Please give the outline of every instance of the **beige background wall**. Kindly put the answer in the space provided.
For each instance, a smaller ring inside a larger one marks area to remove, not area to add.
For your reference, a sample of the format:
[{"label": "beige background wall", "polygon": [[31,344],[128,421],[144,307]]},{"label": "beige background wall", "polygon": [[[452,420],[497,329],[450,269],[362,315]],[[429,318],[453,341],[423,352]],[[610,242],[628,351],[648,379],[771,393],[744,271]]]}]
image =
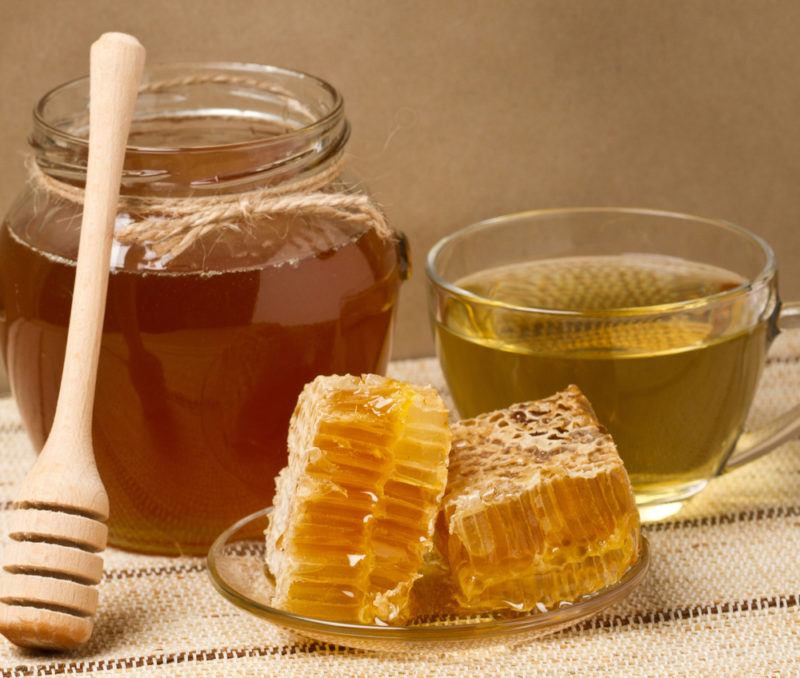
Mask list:
[{"label": "beige background wall", "polygon": [[800,2],[789,0],[567,0],[515,2],[485,1],[253,0],[0,0],[0,210],[5,211],[23,179],[22,160],[32,104],[47,89],[87,71],[87,46],[104,30],[122,30],[137,34],[148,49],[150,61],[224,60],[272,63],[308,71],[329,79],[343,91],[354,128],[352,150],[357,166],[386,207],[394,225],[410,235],[416,257],[416,273],[402,300],[396,356],[422,355],[432,351],[425,308],[423,258],[430,245],[442,235],[479,218],[529,208],[574,205],[641,205],[725,218],[750,226],[773,243],[781,260],[784,298],[800,298]]}]

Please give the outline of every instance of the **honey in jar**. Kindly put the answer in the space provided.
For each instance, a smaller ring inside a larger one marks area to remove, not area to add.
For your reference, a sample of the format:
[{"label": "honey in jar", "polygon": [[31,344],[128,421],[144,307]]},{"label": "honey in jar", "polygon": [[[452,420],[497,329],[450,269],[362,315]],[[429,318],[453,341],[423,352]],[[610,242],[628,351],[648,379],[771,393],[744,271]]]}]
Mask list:
[{"label": "honey in jar", "polygon": [[[134,550],[169,553],[201,552],[231,521],[271,503],[274,477],[286,462],[286,436],[290,415],[304,385],[320,374],[382,372],[388,360],[395,304],[405,268],[400,240],[380,233],[367,222],[288,213],[254,218],[246,214],[202,233],[187,247],[166,249],[144,243],[114,243],[98,374],[93,429],[94,455],[111,500],[110,544]],[[340,159],[349,131],[338,92],[322,81],[293,72],[264,67],[161,67],[153,72],[138,105],[125,162],[122,196],[200,198],[237,194],[325,173]],[[0,229],[0,294],[3,309],[2,346],[12,388],[30,439],[40,450],[53,420],[64,354],[80,222],[80,206],[40,185],[31,186],[17,201]],[[78,188],[85,174],[86,153],[84,108],[88,82],[76,81],[51,92],[37,107],[32,141],[41,173]],[[317,190],[340,193],[353,189],[337,177]],[[137,214],[119,210],[117,230],[137,221]]]}]

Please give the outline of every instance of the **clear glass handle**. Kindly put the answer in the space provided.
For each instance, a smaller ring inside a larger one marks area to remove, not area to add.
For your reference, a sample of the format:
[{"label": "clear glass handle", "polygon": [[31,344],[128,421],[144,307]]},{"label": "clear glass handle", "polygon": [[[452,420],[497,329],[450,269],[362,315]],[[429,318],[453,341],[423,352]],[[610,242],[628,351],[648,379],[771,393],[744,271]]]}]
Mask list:
[{"label": "clear glass handle", "polygon": [[[754,431],[744,433],[740,437],[722,472],[727,472],[735,469],[765,454],[784,442],[800,434],[800,405],[796,405],[764,426]],[[791,302],[782,305],[778,322],[780,330],[800,329],[800,302]]]}]

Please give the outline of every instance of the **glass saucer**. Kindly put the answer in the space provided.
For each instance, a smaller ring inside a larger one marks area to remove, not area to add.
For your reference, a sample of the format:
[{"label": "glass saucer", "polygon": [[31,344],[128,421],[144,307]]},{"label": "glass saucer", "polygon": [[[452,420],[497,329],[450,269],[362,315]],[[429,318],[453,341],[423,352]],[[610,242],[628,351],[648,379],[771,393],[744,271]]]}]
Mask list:
[{"label": "glass saucer", "polygon": [[[408,626],[384,626],[337,622],[298,615],[271,607],[269,601],[274,585],[265,571],[263,538],[259,538],[268,525],[269,508],[243,518],[225,531],[215,540],[208,554],[208,567],[214,587],[233,604],[260,618],[314,640],[351,648],[391,652],[442,651],[484,647],[495,643],[526,640],[547,635],[585,620],[628,596],[643,580],[650,561],[649,544],[642,535],[639,559],[615,585],[554,610],[523,613],[506,612],[467,615],[455,613],[417,615]],[[435,585],[427,591],[440,587]]]}]

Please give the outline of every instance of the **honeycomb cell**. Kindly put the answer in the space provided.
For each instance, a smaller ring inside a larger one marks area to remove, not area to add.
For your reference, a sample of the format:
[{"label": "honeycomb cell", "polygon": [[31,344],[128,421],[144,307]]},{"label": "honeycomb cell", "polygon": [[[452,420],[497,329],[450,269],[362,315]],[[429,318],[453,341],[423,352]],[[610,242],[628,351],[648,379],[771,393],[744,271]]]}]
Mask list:
[{"label": "honeycomb cell", "polygon": [[410,590],[431,547],[434,524],[447,479],[447,465],[451,439],[447,409],[434,388],[414,386],[375,375],[349,376],[318,377],[302,392],[291,421],[288,441],[289,462],[277,478],[274,509],[267,533],[267,563],[276,580],[273,606],[302,615],[359,623],[402,623],[406,616]]},{"label": "honeycomb cell", "polygon": [[448,561],[459,605],[474,610],[551,608],[565,601],[572,601],[617,582],[638,557],[640,533],[639,519],[629,479],[611,437],[600,427],[590,404],[575,385],[549,398],[516,405],[455,424],[449,474],[437,542]]}]

